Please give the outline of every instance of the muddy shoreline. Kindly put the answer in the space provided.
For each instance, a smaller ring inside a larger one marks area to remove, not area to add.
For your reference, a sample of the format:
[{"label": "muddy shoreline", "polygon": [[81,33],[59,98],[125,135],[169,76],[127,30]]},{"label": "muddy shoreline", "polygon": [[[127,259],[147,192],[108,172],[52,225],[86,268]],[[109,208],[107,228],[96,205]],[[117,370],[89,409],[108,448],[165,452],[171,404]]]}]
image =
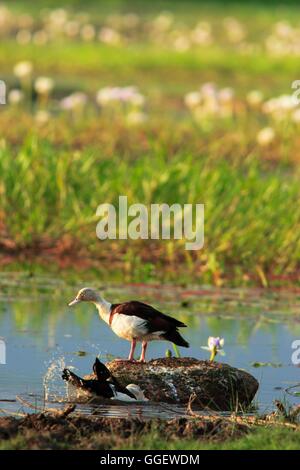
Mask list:
[{"label": "muddy shoreline", "polygon": [[9,416],[0,418],[0,446],[1,450],[10,449],[28,450],[51,449],[101,450],[122,449],[130,448],[133,442],[140,442],[149,436],[169,445],[182,441],[192,441],[197,445],[212,443],[223,443],[236,440],[262,428],[271,430],[280,428],[300,435],[300,424],[298,418],[299,410],[295,408],[291,414],[286,415],[284,409],[279,406],[277,411],[264,416],[242,416],[234,414],[228,417],[223,417],[216,414],[210,415],[202,415],[192,411],[191,407],[187,410],[191,417],[166,420],[153,419],[149,420],[116,418],[106,417],[81,416],[71,407],[64,410],[29,414],[18,417]]},{"label": "muddy shoreline", "polygon": [[248,425],[235,423],[221,418],[212,419],[194,418],[190,419],[184,418],[173,419],[168,421],[156,420],[143,421],[138,419],[99,418],[76,416],[63,416],[55,414],[41,414],[29,414],[22,418],[8,417],[0,418],[0,443],[2,440],[2,446],[12,440],[17,439],[22,443],[20,448],[27,449],[110,449],[128,446],[133,439],[137,440],[148,434],[154,433],[159,437],[171,441],[182,439],[212,440],[223,441],[229,436],[236,438],[240,437],[249,431]]}]

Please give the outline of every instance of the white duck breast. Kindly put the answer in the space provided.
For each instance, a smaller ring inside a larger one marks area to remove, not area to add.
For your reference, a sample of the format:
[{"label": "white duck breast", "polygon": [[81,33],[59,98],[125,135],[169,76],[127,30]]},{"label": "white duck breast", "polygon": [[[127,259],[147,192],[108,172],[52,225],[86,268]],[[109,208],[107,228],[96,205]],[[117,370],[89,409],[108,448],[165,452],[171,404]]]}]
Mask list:
[{"label": "white duck breast", "polygon": [[148,332],[147,322],[146,320],[136,316],[130,316],[122,314],[118,314],[113,316],[111,327],[114,333],[120,337],[131,341],[132,339],[136,338],[145,337]]}]

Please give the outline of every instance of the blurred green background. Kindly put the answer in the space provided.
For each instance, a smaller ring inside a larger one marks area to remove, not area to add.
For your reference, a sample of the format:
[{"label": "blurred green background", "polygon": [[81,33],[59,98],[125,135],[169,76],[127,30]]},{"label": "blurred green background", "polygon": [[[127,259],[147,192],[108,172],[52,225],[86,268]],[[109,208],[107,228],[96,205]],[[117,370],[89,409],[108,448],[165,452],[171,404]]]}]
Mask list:
[{"label": "blurred green background", "polygon": [[[299,281],[300,227],[299,151],[300,107],[293,97],[292,83],[300,77],[300,9],[297,1],[275,2],[133,1],[75,1],[41,1],[32,3],[19,1],[2,2],[0,13],[0,78],[7,83],[7,104],[0,109],[0,245],[2,266],[58,263],[60,267],[73,266],[76,258],[76,268],[102,270],[108,276],[142,280],[165,279],[188,279],[220,285],[257,283],[264,286],[285,282],[294,283]],[[95,234],[97,206],[104,202],[116,203],[121,194],[127,194],[130,203],[205,203],[205,248],[196,252],[187,252],[182,241],[99,241]]]}]

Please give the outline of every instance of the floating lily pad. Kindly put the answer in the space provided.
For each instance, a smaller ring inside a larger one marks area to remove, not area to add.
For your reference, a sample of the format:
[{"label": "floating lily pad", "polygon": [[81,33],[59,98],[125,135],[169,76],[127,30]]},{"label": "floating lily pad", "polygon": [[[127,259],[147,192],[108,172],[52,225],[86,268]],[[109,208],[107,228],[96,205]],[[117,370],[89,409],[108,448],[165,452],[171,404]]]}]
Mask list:
[{"label": "floating lily pad", "polygon": [[263,362],[253,362],[252,361],[251,366],[256,368],[263,367],[273,367],[275,368],[282,367],[282,365],[281,363]]},{"label": "floating lily pad", "polygon": [[79,356],[86,356],[88,353],[86,351],[78,350],[80,351],[76,351],[75,354]]},{"label": "floating lily pad", "polygon": [[297,385],[294,385],[290,387],[288,387],[285,391],[290,395],[294,397],[300,397],[300,384],[295,384]]}]

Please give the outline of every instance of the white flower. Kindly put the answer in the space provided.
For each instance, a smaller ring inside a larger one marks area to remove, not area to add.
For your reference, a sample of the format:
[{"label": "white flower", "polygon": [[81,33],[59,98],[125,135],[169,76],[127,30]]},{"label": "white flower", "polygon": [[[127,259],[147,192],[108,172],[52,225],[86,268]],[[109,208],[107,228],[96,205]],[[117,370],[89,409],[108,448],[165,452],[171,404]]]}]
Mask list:
[{"label": "white flower", "polygon": [[269,127],[265,127],[258,132],[256,139],[258,144],[263,147],[270,145],[273,141],[275,137],[275,132],[273,128]]},{"label": "white flower", "polygon": [[111,101],[117,100],[119,97],[118,88],[107,87],[100,89],[97,93],[96,98],[96,102],[100,105],[105,105]]},{"label": "white flower", "polygon": [[87,95],[81,92],[76,92],[62,99],[60,103],[60,107],[64,110],[69,111],[77,110],[83,108],[87,102]]},{"label": "white flower", "polygon": [[115,45],[121,42],[121,37],[119,33],[113,29],[112,28],[104,27],[99,31],[98,37],[99,41],[100,41],[107,44]]},{"label": "white flower", "polygon": [[278,116],[282,118],[288,115],[291,111],[297,107],[298,103],[296,98],[292,95],[281,95],[271,99],[265,102],[262,109],[266,114],[270,114],[274,117]]},{"label": "white flower", "polygon": [[283,38],[288,38],[292,35],[293,31],[293,29],[291,25],[286,21],[280,21],[276,23],[275,22],[274,28],[275,34],[280,37]]},{"label": "white flower", "polygon": [[96,33],[95,28],[92,24],[85,24],[82,28],[80,34],[83,40],[86,41],[92,41],[95,37]]},{"label": "white flower", "polygon": [[205,22],[202,22],[198,23],[194,30],[193,30],[191,35],[192,39],[196,44],[205,45],[209,45],[212,41],[211,31],[211,27],[210,23]]},{"label": "white flower", "polygon": [[135,104],[140,103],[138,102],[143,102],[143,98],[140,94],[135,86],[129,86],[127,87],[119,88],[117,91],[120,100],[126,102],[131,102]]},{"label": "white flower", "polygon": [[209,337],[208,340],[208,347],[210,351],[213,351],[214,349],[219,350],[223,348],[225,342],[224,338],[216,337]]},{"label": "white flower", "polygon": [[128,124],[132,125],[136,125],[144,123],[147,119],[147,115],[144,113],[140,111],[131,111],[127,116],[127,120]]},{"label": "white flower", "polygon": [[50,115],[47,111],[43,110],[39,110],[35,115],[35,120],[37,124],[42,125],[47,123],[50,119]]},{"label": "white flower", "polygon": [[35,44],[40,46],[46,44],[48,41],[48,35],[46,31],[44,30],[38,30],[40,31],[36,31],[33,35],[33,37],[32,39],[34,43]]},{"label": "white flower", "polygon": [[202,85],[200,90],[202,95],[204,99],[211,100],[211,99],[216,100],[217,98],[217,88],[215,84],[210,82],[207,82]]},{"label": "white flower", "polygon": [[20,79],[23,79],[28,78],[31,76],[33,68],[32,65],[32,63],[28,61],[23,61],[21,62],[20,62],[15,65],[13,70],[15,75]]},{"label": "white flower", "polygon": [[79,33],[80,29],[80,25],[78,21],[72,20],[73,21],[68,21],[65,26],[65,32],[68,37],[72,38],[76,37]]},{"label": "white flower", "polygon": [[52,25],[56,27],[60,27],[60,28],[64,26],[68,19],[68,14],[66,10],[62,8],[58,8],[51,11],[49,15],[49,21]]},{"label": "white flower", "polygon": [[224,338],[216,337],[211,337],[211,335],[208,339],[208,346],[204,346],[201,348],[207,350],[211,352],[210,360],[213,361],[216,355],[219,354],[223,356],[226,354],[223,350],[224,345],[225,341]]},{"label": "white flower", "polygon": [[247,94],[246,99],[249,105],[254,107],[258,106],[262,103],[263,99],[263,95],[261,91],[257,90],[252,90]]},{"label": "white flower", "polygon": [[30,43],[31,39],[31,33],[29,30],[25,29],[20,29],[16,35],[16,40],[20,45],[24,45]]},{"label": "white flower", "polygon": [[21,90],[17,89],[11,89],[8,95],[8,102],[13,105],[16,105],[20,103],[24,98],[24,94]]},{"label": "white flower", "polygon": [[245,37],[246,33],[242,24],[235,18],[232,17],[228,17],[224,19],[224,26],[230,42],[234,43],[238,43],[242,41]]},{"label": "white flower", "polygon": [[234,97],[234,91],[232,88],[228,87],[220,90],[218,94],[219,101],[224,104],[231,103]]},{"label": "white flower", "polygon": [[290,110],[294,109],[298,104],[297,100],[294,95],[281,95],[278,99],[278,107],[282,108],[281,109],[289,111]]},{"label": "white flower", "polygon": [[182,35],[176,38],[174,42],[174,46],[175,50],[179,52],[183,52],[187,51],[190,47],[190,42],[188,38],[186,36]]},{"label": "white flower", "polygon": [[38,77],[35,82],[34,85],[34,87],[37,93],[41,95],[48,95],[52,90],[54,86],[54,82],[52,78],[46,77]]},{"label": "white flower", "polygon": [[110,103],[115,102],[120,102],[129,103],[136,106],[142,106],[145,100],[144,96],[138,91],[136,87],[129,86],[127,87],[106,87],[99,90],[96,96],[96,101],[100,106],[104,106]]},{"label": "white flower", "polygon": [[229,88],[223,88],[219,91],[218,96],[218,100],[221,106],[227,106],[229,105],[231,107],[233,103],[234,97],[234,91],[233,89],[228,87]]},{"label": "white flower", "polygon": [[172,13],[166,11],[161,13],[155,18],[153,23],[155,28],[161,31],[164,31],[168,30],[171,26],[174,20],[174,17]]},{"label": "white flower", "polygon": [[211,335],[208,339],[208,346],[202,346],[202,348],[211,352],[216,351],[220,351],[223,349],[225,342],[224,338],[216,337],[211,337]]},{"label": "white flower", "polygon": [[293,112],[292,117],[293,122],[298,123],[300,123],[300,108],[297,109]]},{"label": "white flower", "polygon": [[200,92],[196,91],[192,92],[190,92],[185,95],[184,100],[185,103],[187,107],[192,108],[197,107],[201,102],[201,96]]},{"label": "white flower", "polygon": [[133,105],[139,107],[143,106],[145,102],[145,97],[140,93],[138,92],[134,92],[136,93],[132,94],[128,101]]}]

